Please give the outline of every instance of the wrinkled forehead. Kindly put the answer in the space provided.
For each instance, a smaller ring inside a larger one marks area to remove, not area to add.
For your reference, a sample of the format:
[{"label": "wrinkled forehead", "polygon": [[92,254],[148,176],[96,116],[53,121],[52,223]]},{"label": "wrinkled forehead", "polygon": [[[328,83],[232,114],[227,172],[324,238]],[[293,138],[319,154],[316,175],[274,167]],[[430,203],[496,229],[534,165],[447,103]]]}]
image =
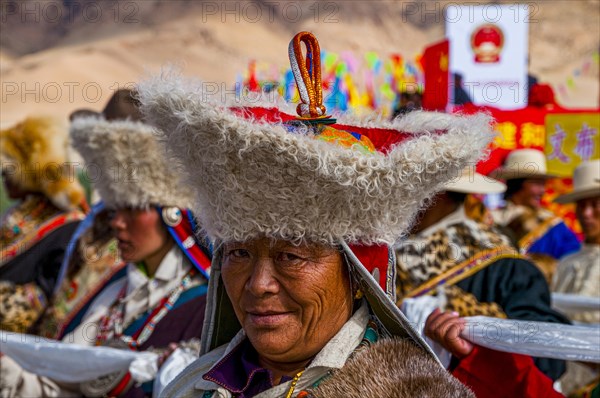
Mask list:
[{"label": "wrinkled forehead", "polygon": [[332,255],[337,254],[340,260],[345,266],[349,264],[346,254],[341,246],[334,246],[316,242],[305,241],[297,242],[289,240],[261,235],[261,236],[241,241],[237,240],[228,240],[222,241],[218,240],[214,242],[214,253],[212,265],[213,270],[220,270],[223,262],[224,257],[229,250],[235,250],[242,249],[260,252],[273,258],[283,252],[289,251],[295,255],[303,254],[312,258],[314,262],[326,257],[330,259]]},{"label": "wrinkled forehead", "polygon": [[295,241],[274,237],[272,237],[261,234],[262,235],[244,240],[229,240],[223,241],[218,245],[223,247],[240,246],[275,249],[291,248],[312,251],[319,252],[342,251],[341,247],[324,244],[318,242],[306,241]]},{"label": "wrinkled forehead", "polygon": [[215,251],[212,266],[213,271],[220,271],[223,260],[224,250],[251,247],[262,247],[268,249],[273,248],[281,250],[303,247],[308,250],[321,255],[328,253],[336,252],[340,254],[340,260],[344,265],[343,269],[348,269],[351,274],[363,273],[368,274],[373,278],[373,282],[377,285],[387,294],[395,298],[395,259],[394,252],[388,245],[373,245],[347,244],[340,240],[340,245],[334,246],[309,242],[297,243],[287,240],[261,236],[263,237],[251,239],[241,242],[237,241],[215,242]]}]

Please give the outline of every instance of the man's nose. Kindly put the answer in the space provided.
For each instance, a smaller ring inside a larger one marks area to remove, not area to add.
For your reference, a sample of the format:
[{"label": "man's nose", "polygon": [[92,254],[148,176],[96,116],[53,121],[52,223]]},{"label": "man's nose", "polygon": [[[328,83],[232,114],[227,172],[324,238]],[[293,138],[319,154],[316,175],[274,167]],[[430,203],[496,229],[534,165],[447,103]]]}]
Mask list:
[{"label": "man's nose", "polygon": [[126,225],[125,217],[124,216],[121,211],[116,210],[113,214],[111,218],[109,223],[110,227],[114,230],[120,230],[125,229]]},{"label": "man's nose", "polygon": [[582,207],[582,209],[581,213],[584,218],[589,218],[593,217],[593,206],[588,203],[584,203]]},{"label": "man's nose", "polygon": [[255,261],[252,273],[247,282],[246,287],[255,297],[261,297],[267,294],[276,294],[279,289],[279,284],[274,274],[275,272],[274,263],[271,258],[260,258]]}]

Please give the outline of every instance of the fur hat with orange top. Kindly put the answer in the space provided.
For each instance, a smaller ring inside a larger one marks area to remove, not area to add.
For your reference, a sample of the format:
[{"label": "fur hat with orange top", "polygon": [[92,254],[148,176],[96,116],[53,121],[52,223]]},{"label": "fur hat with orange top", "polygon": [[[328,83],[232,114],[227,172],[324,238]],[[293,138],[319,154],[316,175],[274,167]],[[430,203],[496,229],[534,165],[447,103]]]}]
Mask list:
[{"label": "fur hat with orange top", "polygon": [[222,240],[245,240],[262,234],[293,241],[306,240],[336,245],[340,238],[347,242],[369,244],[392,244],[404,234],[425,199],[441,189],[444,182],[459,175],[465,166],[476,163],[494,136],[488,115],[460,116],[431,112],[413,112],[392,122],[367,120],[346,121],[341,117],[334,119],[326,115],[322,100],[318,46],[312,51],[310,72],[295,53],[300,45],[294,46],[290,43],[290,57],[302,102],[297,108],[300,117],[288,114],[274,107],[240,106],[227,107],[211,100],[201,85],[177,77],[163,76],[144,82],[138,86],[142,109],[148,122],[160,128],[172,156],[186,165],[188,184],[196,191],[198,202],[197,213],[210,237]]},{"label": "fur hat with orange top", "polygon": [[[203,85],[164,75],[140,84],[138,88],[142,110],[147,121],[158,127],[172,157],[184,165],[187,183],[196,193],[196,213],[209,236],[218,242],[241,241],[262,236],[294,242],[316,242],[340,248],[346,256],[349,266],[359,281],[361,290],[390,334],[409,336],[428,351],[426,345],[395,306],[393,253],[388,247],[405,233],[424,201],[442,188],[442,184],[479,159],[494,136],[487,115],[464,117],[435,113],[415,112],[393,122],[366,120],[352,123],[327,115],[323,102],[318,42],[310,32],[300,32],[290,43],[288,51],[301,101],[296,110],[299,116],[293,116],[273,106],[229,106],[209,100]],[[219,311],[220,303],[207,309],[207,325],[203,335],[203,354],[233,337],[224,333],[217,336],[209,326],[231,322],[231,315]],[[224,296],[219,298],[220,253],[217,249],[213,262],[208,301],[229,300]],[[306,57],[302,54],[301,43],[306,46]]]}]

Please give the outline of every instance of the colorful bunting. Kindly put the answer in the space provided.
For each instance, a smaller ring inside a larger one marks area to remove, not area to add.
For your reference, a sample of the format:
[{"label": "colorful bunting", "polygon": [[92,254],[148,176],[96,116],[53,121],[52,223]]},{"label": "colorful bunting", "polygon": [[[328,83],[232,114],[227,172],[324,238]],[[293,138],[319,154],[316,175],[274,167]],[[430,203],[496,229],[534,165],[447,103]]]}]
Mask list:
[{"label": "colorful bunting", "polygon": [[[423,74],[422,55],[417,55],[412,62],[405,59],[399,54],[392,54],[383,58],[377,52],[369,52],[360,57],[349,50],[340,54],[323,51],[321,53],[324,96],[325,105],[330,112],[337,111],[359,114],[376,110],[387,116],[391,115],[401,92],[408,91],[423,92]],[[236,93],[254,91],[275,92],[290,103],[298,100],[298,95],[290,68],[278,69],[275,65],[263,64],[251,60],[246,71],[236,77]]]}]

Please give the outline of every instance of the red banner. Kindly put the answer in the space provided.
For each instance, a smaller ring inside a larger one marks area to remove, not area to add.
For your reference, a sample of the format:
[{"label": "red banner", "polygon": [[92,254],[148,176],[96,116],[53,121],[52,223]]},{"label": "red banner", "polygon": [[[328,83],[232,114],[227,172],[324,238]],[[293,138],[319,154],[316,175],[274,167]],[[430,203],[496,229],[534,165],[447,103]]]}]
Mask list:
[{"label": "red banner", "polygon": [[496,168],[501,166],[509,152],[515,149],[528,148],[537,149],[544,152],[546,140],[546,115],[551,114],[575,114],[590,113],[590,110],[566,110],[561,108],[551,109],[540,107],[527,107],[516,110],[501,110],[490,107],[482,107],[469,104],[453,110],[458,113],[470,114],[478,112],[485,112],[491,115],[495,121],[495,128],[498,134],[492,146],[492,151],[488,160],[477,165],[477,172],[487,175]]},{"label": "red banner", "polygon": [[[546,115],[561,115],[591,113],[597,113],[599,110],[584,110],[580,109],[568,110],[558,107],[551,109],[540,107],[529,107],[510,111],[487,107],[482,107],[471,105],[467,105],[454,111],[469,114],[477,112],[488,112],[495,120],[495,128],[498,134],[496,139],[492,145],[490,156],[487,160],[477,165],[477,171],[482,174],[487,175],[492,171],[502,165],[509,152],[515,149],[528,148],[538,149],[544,153],[546,142]],[[546,193],[542,199],[542,205],[562,217],[566,224],[577,233],[582,233],[574,213],[574,205],[560,205],[553,202],[554,197],[572,190],[571,178],[556,178],[548,181],[546,187]]]},{"label": "red banner", "polygon": [[424,72],[425,88],[423,94],[422,105],[424,109],[429,110],[445,111],[448,101],[449,77],[449,41],[445,40],[437,43],[426,48],[423,54],[422,61],[424,65]]}]

